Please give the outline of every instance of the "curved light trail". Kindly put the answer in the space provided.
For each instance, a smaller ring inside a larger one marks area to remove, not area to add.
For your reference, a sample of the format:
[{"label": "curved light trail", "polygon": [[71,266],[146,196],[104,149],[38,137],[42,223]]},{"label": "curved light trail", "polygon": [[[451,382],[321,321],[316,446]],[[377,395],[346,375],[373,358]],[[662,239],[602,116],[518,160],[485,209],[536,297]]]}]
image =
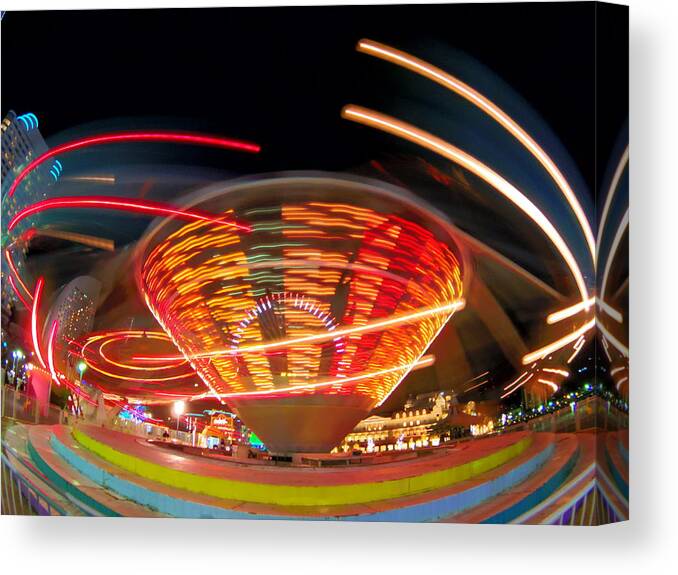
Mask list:
[{"label": "curved light trail", "polygon": [[[497,173],[464,151],[416,127],[386,115],[356,105],[347,105],[342,111],[342,117],[387,132],[417,144],[446,158],[466,168],[495,188],[533,220],[547,236],[564,259],[570,270],[584,302],[588,302],[590,298],[582,273],[576,260],[566,243],[557,230],[544,213],[521,192]],[[591,306],[585,303],[585,309]]]},{"label": "curved light trail", "polygon": [[[530,373],[524,380],[519,383],[514,387],[504,394],[500,396],[500,399],[503,399],[507,397],[527,383],[530,380],[534,377],[534,373]],[[520,380],[528,373],[524,373],[515,383]],[[510,387],[512,385],[506,387]]]},{"label": "curved light trail", "polygon": [[[21,286],[30,299],[34,296],[23,281],[13,260],[8,246],[4,252],[6,260],[11,271],[14,275]],[[30,308],[30,304],[25,307]]]},{"label": "curved light trail", "polygon": [[[91,369],[107,377],[120,380],[144,383],[156,383],[181,380],[195,377],[195,373],[189,368],[184,359],[168,362],[164,365],[159,365],[151,367],[134,365],[129,363],[122,363],[111,358],[103,350],[109,345],[130,339],[156,340],[171,344],[170,338],[164,332],[136,330],[121,330],[91,334],[87,336],[83,343],[71,342],[75,345],[81,347],[80,351],[75,354],[82,358]],[[138,371],[151,372],[151,376],[147,377],[134,373]],[[166,376],[155,375],[155,372],[168,372],[174,371],[174,373]],[[175,373],[178,368],[183,368],[183,372]],[[112,366],[107,368],[104,364]]]},{"label": "curved light trail", "polygon": [[[275,349],[293,346],[303,343],[318,343],[335,339],[339,337],[377,331],[381,331],[386,328],[417,321],[433,315],[453,313],[462,309],[465,305],[465,300],[461,299],[442,306],[421,310],[417,312],[389,318],[385,320],[371,322],[361,326],[339,329],[333,331],[320,333],[312,335],[275,341],[269,343],[244,346],[236,349],[228,348],[190,355],[188,359],[204,358],[225,355],[239,355],[245,353],[265,353]],[[183,355],[176,355],[172,356],[134,356],[134,360],[153,362],[157,361],[161,362],[185,359]]]},{"label": "curved light trail", "polygon": [[61,384],[57,374],[54,362],[54,349],[56,334],[59,326],[58,320],[54,320],[50,329],[49,337],[48,342],[47,357],[49,370],[53,380],[59,387]]},{"label": "curved light trail", "polygon": [[[607,283],[611,267],[614,260],[614,257],[629,224],[629,209],[627,209],[614,236],[606,262],[602,278],[600,293],[600,297],[601,303],[604,303],[604,298],[606,291]],[[609,305],[607,305],[607,308],[601,305],[602,309],[607,312]]]},{"label": "curved light trail", "polygon": [[589,221],[576,195],[555,163],[543,149],[527,132],[499,107],[472,87],[446,72],[422,60],[404,52],[374,41],[365,39],[358,42],[357,51],[380,58],[413,71],[441,85],[459,95],[479,108],[495,120],[513,136],[535,157],[548,173],[562,192],[575,215],[585,236],[594,266],[596,262],[596,241]]},{"label": "curved light trail", "polygon": [[259,145],[246,141],[202,135],[171,132],[156,132],[136,131],[97,135],[68,142],[50,149],[31,162],[17,175],[8,192],[9,198],[13,195],[20,184],[31,172],[49,159],[64,153],[94,146],[114,143],[153,142],[186,144],[198,146],[205,146],[253,153],[257,153],[261,150]]},{"label": "curved light trail", "polygon": [[549,380],[538,378],[537,381],[551,388],[554,393],[559,390],[559,386],[555,383]]},{"label": "curved light trail", "polygon": [[625,357],[629,357],[629,348],[622,343],[608,331],[602,323],[603,322],[598,322],[598,328],[607,340]]},{"label": "curved light trail", "polygon": [[202,221],[221,226],[234,227],[246,232],[251,231],[248,225],[230,220],[218,215],[190,209],[183,210],[160,202],[146,200],[122,199],[112,196],[72,196],[47,199],[28,206],[16,214],[8,225],[9,232],[16,227],[20,221],[32,215],[46,210],[68,208],[100,208],[126,211],[153,216],[175,217],[191,221]]},{"label": "curved light trail", "polygon": [[[302,384],[280,388],[258,391],[228,393],[218,394],[219,398],[223,399],[253,397],[262,397],[276,395],[284,395],[306,390],[327,387],[360,381],[399,371],[406,370],[410,371],[414,368],[421,368],[429,366],[434,363],[434,356],[427,356],[409,364],[402,365],[349,377],[339,378],[329,381],[321,382],[310,384]],[[206,394],[203,396],[198,396],[198,398],[211,396],[213,394]]]},{"label": "curved light trail", "polygon": [[44,285],[44,278],[40,277],[36,283],[31,316],[31,331],[34,350],[37,358],[43,368],[48,368],[43,358],[41,350],[40,340],[38,332],[38,316],[42,293]]},{"label": "curved light trail", "polygon": [[577,340],[596,325],[595,317],[576,330],[550,344],[525,355],[522,359],[522,363],[525,365],[530,364],[537,360],[542,358],[550,353],[558,350],[572,342]]},{"label": "curved light trail", "polygon": [[562,376],[565,378],[569,377],[570,373],[568,371],[560,369],[552,368],[542,368],[542,371],[557,374]]},{"label": "curved light trail", "polygon": [[617,166],[608,190],[603,208],[599,225],[599,232],[597,240],[596,251],[598,252],[602,235],[607,219],[611,205],[612,200],[624,171],[629,160],[629,147],[627,146],[624,151]]},{"label": "curved light trail", "polygon": [[552,313],[547,316],[547,324],[551,325],[573,316],[590,307],[595,303],[595,298],[591,297],[586,301],[581,301],[573,305],[558,311]]},{"label": "curved light trail", "polygon": [[26,309],[31,309],[32,306],[26,300],[18,289],[12,275],[8,273],[8,280],[14,292],[18,299],[19,299]]}]

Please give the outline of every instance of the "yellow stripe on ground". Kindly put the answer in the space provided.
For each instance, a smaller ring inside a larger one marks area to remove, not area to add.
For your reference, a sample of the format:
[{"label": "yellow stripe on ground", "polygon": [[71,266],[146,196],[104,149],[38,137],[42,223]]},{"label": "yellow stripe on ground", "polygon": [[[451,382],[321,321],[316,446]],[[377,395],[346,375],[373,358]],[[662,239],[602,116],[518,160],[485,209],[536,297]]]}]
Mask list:
[{"label": "yellow stripe on ground", "polygon": [[287,506],[324,506],[366,503],[403,497],[446,487],[475,477],[504,464],[524,452],[532,442],[531,435],[491,454],[451,468],[430,472],[417,476],[376,482],[334,485],[296,486],[249,482],[198,475],[165,467],[121,452],[93,439],[77,428],[73,430],[74,439],[88,450],[112,464],[147,479],[176,488],[219,498],[254,503]]}]

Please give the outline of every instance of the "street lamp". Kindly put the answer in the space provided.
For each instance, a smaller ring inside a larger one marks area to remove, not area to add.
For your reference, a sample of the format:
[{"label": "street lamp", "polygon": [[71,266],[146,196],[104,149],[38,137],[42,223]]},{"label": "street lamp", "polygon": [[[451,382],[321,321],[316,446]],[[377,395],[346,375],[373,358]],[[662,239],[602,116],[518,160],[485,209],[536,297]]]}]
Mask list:
[{"label": "street lamp", "polygon": [[17,362],[19,359],[23,359],[25,357],[21,349],[17,349],[12,352],[13,362],[13,366],[12,370],[14,375],[14,380],[16,383],[17,375]]},{"label": "street lamp", "polygon": [[179,425],[180,417],[185,411],[185,402],[180,400],[173,403],[172,410],[173,414],[177,417],[177,433],[179,430]]}]

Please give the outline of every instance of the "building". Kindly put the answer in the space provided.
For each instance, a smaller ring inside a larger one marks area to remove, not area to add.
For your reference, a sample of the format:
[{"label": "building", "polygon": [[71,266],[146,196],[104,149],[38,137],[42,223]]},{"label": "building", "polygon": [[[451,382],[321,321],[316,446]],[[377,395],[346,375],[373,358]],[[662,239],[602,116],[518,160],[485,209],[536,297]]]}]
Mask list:
[{"label": "building", "polygon": [[450,428],[455,424],[450,418],[460,412],[456,394],[450,390],[421,394],[407,400],[402,409],[394,413],[390,417],[372,416],[360,422],[344,440],[338,451],[357,450],[371,452],[381,452],[439,445],[450,433]]},{"label": "building", "polygon": [[[19,210],[48,196],[49,188],[57,181],[63,166],[56,159],[54,163],[47,162],[31,173],[20,186],[20,190],[10,197],[7,192],[23,167],[49,149],[39,130],[37,117],[31,113],[18,116],[15,112],[10,110],[0,124],[1,133],[2,215],[5,222],[9,221]],[[8,254],[3,254],[1,270],[2,276],[2,329],[7,329],[14,307],[21,304],[8,279],[11,275],[18,274],[23,277],[25,270],[24,261],[28,243],[20,239],[3,245],[12,261],[8,261]],[[13,237],[18,239],[29,223],[18,225]],[[18,289],[23,289],[21,282],[14,276],[14,282]],[[39,215],[31,220],[35,222]]]},{"label": "building", "polygon": [[50,309],[42,336],[43,345],[46,350],[49,333],[54,321],[58,321],[58,328],[55,347],[55,362],[57,366],[71,380],[77,379],[75,362],[65,363],[68,356],[66,342],[76,340],[92,330],[101,286],[99,281],[89,276],[79,276],[64,286],[58,294]]}]

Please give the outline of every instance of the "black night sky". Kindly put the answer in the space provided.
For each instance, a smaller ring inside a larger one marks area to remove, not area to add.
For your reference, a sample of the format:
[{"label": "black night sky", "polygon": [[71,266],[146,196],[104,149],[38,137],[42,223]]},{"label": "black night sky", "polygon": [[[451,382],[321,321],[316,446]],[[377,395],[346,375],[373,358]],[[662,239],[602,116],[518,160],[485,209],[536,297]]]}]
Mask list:
[{"label": "black night sky", "polygon": [[[547,123],[575,161],[590,190],[595,189],[594,11],[604,8],[593,3],[543,4],[465,5],[171,10],[8,12],[2,22],[2,110],[31,111],[40,117],[42,134],[47,138],[71,127],[97,120],[126,117],[126,127],[147,127],[150,118],[171,118],[174,128],[195,129],[258,141],[265,149],[256,166],[239,165],[238,169],[257,172],[284,169],[342,169],[366,161],[375,142],[383,146],[383,138],[339,119],[339,109],[348,102],[382,105],[388,99],[389,77],[411,75],[353,50],[357,40],[366,37],[406,49],[431,42],[468,53],[515,89]],[[628,73],[623,67],[625,58],[609,58],[597,69],[601,79],[612,79],[622,95],[598,93],[606,102],[599,117],[598,152],[605,159],[626,118]],[[627,48],[600,30],[599,58]]]}]

